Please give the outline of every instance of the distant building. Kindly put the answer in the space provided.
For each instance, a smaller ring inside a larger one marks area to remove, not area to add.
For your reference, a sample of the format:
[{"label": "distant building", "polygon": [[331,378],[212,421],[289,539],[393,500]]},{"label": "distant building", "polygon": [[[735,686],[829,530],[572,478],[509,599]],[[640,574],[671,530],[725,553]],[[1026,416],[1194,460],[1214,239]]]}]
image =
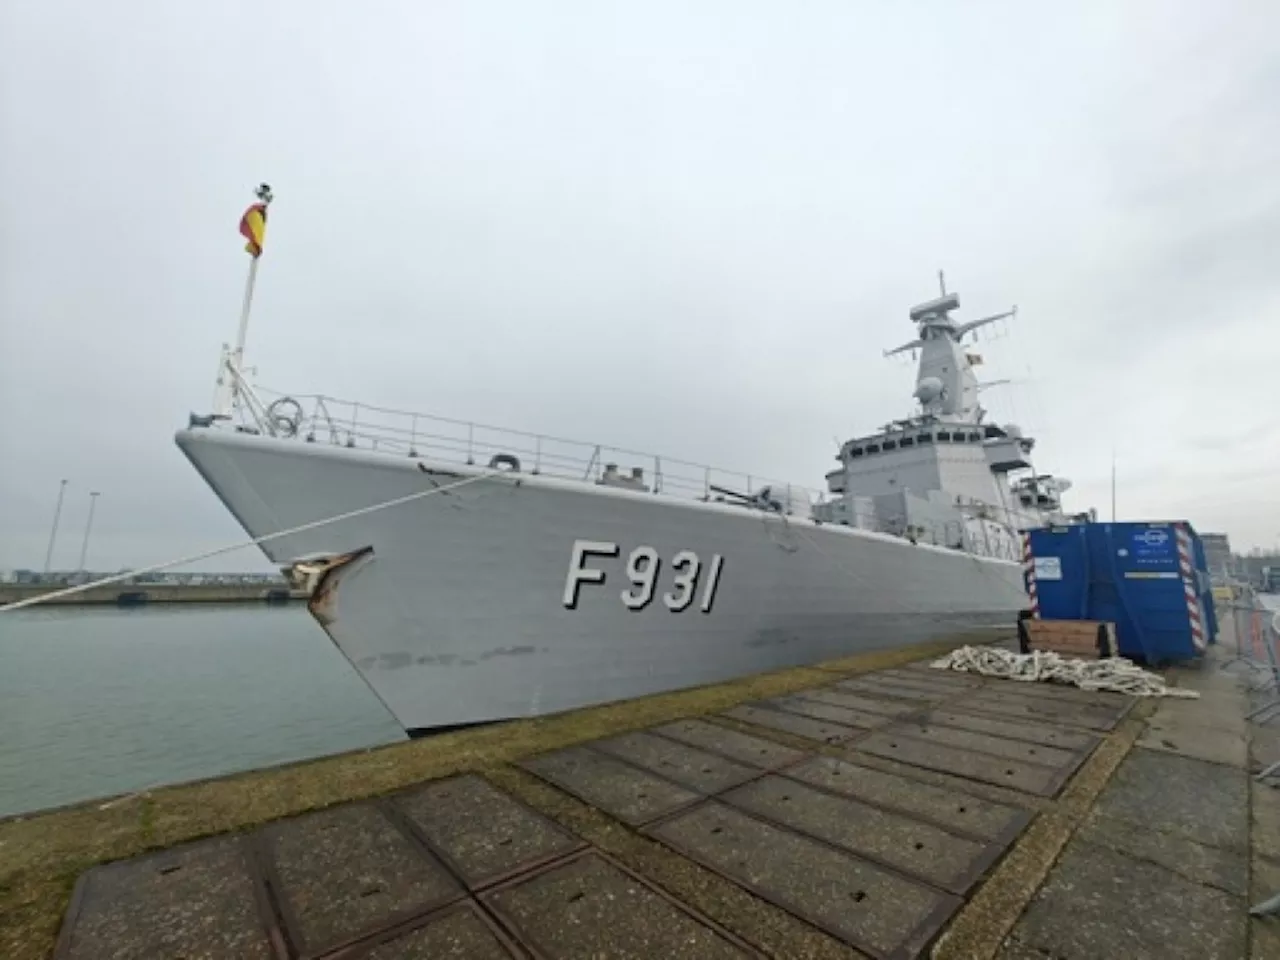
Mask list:
[{"label": "distant building", "polygon": [[1234,573],[1235,566],[1233,560],[1228,535],[1221,533],[1202,533],[1201,538],[1205,552],[1207,565],[1210,575],[1216,579],[1229,579]]}]

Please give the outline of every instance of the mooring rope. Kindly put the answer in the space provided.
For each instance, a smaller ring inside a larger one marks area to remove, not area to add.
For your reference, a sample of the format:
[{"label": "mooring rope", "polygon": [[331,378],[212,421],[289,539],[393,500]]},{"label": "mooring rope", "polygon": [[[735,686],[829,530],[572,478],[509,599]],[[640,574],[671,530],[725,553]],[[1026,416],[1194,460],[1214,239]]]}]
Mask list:
[{"label": "mooring rope", "polygon": [[0,606],[0,614],[14,611],[85,592],[92,589],[126,581],[135,577],[205,560],[220,555],[372,513],[452,490],[480,480],[498,476],[505,477],[509,471],[501,470],[484,470],[476,475],[448,484],[435,486],[424,490],[254,538],[241,541],[198,554],[124,572],[82,584],[43,594]]},{"label": "mooring rope", "polygon": [[1064,657],[1050,651],[1037,651],[1021,654],[1000,648],[964,646],[931,663],[935,669],[952,670],[1028,682],[1054,682],[1072,685],[1084,690],[1116,692],[1139,697],[1199,698],[1198,691],[1169,686],[1161,676],[1145,670],[1125,658],[1084,659]]}]

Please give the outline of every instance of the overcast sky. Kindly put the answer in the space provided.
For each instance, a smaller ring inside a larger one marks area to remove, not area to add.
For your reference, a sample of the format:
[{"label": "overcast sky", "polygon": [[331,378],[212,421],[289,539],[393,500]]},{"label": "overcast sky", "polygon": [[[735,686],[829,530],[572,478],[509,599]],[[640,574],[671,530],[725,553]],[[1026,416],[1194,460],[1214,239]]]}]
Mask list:
[{"label": "overcast sky", "polygon": [[[248,350],[265,383],[628,446],[820,485],[841,439],[910,413],[913,371],[880,355],[914,336],[907,308],[935,295],[941,266],[970,318],[1019,305],[1005,337],[983,345],[985,377],[1015,379],[982,395],[997,421],[1015,420],[1038,439],[1037,467],[1074,479],[1067,506],[1109,514],[1111,453],[1116,449],[1121,518],[1188,518],[1202,531],[1227,530],[1238,550],[1280,541],[1280,123],[1280,4],[1178,0],[1072,2],[631,2],[218,2],[33,0],[2,5],[0,42],[0,567],[42,565],[60,477],[71,480],[54,566],[75,566],[91,488],[102,493],[88,565],[99,569],[156,562],[235,540],[244,535],[171,442],[189,412],[208,410],[219,344],[233,337],[247,264],[237,221],[260,179],[276,188]],[[261,555],[249,550],[204,567],[263,569]]]}]

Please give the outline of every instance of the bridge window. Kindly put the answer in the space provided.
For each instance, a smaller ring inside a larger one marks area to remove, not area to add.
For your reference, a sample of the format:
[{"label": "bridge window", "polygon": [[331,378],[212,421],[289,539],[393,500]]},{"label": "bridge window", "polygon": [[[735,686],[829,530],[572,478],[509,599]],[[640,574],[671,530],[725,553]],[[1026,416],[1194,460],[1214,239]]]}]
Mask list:
[{"label": "bridge window", "polygon": [[915,444],[915,440],[909,437],[905,437],[901,439],[900,444],[903,448],[912,446]]},{"label": "bridge window", "polygon": [[849,449],[849,454],[851,458],[858,458],[863,456],[864,452],[863,448],[859,447],[854,447]]},{"label": "bridge window", "polygon": [[976,432],[971,432],[968,436],[969,442],[981,442],[981,435]]},{"label": "bridge window", "polygon": [[897,442],[892,440],[886,440],[883,444],[883,450],[887,451],[892,450],[897,448]]},{"label": "bridge window", "polygon": [[946,431],[940,431],[936,434],[938,442],[951,442],[951,434]]},{"label": "bridge window", "polygon": [[880,447],[875,444],[870,444],[866,447],[866,451],[868,454],[872,454],[880,452]]},{"label": "bridge window", "polygon": [[933,444],[933,436],[929,433],[923,433],[918,435],[916,439],[919,444]]}]

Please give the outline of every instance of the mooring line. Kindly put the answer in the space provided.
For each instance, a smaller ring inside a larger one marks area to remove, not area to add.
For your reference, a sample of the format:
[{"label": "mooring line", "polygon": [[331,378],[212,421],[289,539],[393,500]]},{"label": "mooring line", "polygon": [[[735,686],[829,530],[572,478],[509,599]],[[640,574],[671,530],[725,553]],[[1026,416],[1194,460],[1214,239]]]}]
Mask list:
[{"label": "mooring line", "polygon": [[450,491],[474,482],[496,476],[506,476],[510,471],[498,470],[485,470],[479,474],[448,484],[431,488],[280,531],[228,545],[198,554],[128,571],[0,606],[0,614],[6,613],[85,592],[91,589],[126,581],[134,577],[204,560],[241,549],[379,511],[433,495]]}]

